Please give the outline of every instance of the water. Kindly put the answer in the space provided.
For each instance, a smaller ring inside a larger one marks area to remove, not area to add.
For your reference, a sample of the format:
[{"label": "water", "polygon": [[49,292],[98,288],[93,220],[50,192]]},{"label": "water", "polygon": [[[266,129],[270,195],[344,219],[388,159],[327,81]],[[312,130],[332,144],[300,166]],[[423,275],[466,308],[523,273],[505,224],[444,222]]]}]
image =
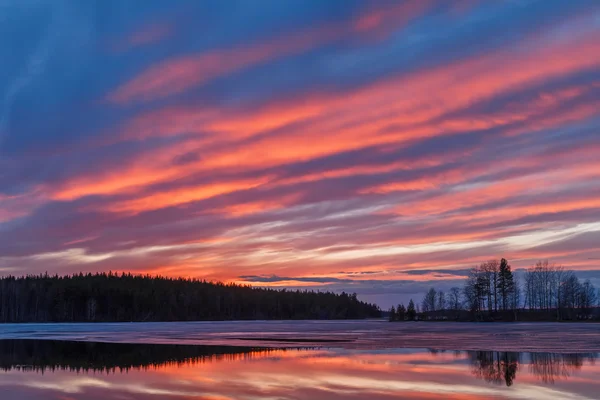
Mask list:
[{"label": "water", "polygon": [[445,352],[411,349],[379,350],[325,349],[272,349],[201,346],[87,343],[21,340],[0,340],[0,391],[2,399],[54,399],[58,400],[95,399],[202,399],[211,400],[244,399],[358,399],[380,400],[395,398],[426,399],[479,399],[502,398],[527,399],[595,399],[600,394],[599,367],[596,363],[598,354],[511,353],[507,352]]},{"label": "water", "polygon": [[371,400],[398,399],[600,399],[599,324],[462,324],[440,323],[395,324],[377,321],[342,321],[335,322],[241,322],[174,324],[64,324],[0,325],[0,398],[24,400],[51,399],[59,400],[198,399],[210,400],[305,399],[366,399]]}]

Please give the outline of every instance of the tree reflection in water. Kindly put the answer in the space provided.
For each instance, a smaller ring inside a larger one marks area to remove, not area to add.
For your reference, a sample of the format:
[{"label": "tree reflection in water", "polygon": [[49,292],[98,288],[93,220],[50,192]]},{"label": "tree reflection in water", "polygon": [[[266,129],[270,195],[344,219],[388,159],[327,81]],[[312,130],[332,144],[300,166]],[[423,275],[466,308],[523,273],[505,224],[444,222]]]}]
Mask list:
[{"label": "tree reflection in water", "polygon": [[131,369],[148,369],[175,365],[180,366],[222,360],[244,360],[282,350],[251,347],[207,346],[160,344],[162,345],[86,342],[59,341],[45,340],[0,340],[0,369],[7,371],[14,370],[43,372],[47,370],[52,371],[57,370],[105,372],[125,372]]},{"label": "tree reflection in water", "polygon": [[491,351],[473,351],[467,353],[472,365],[473,375],[488,382],[511,386],[516,378],[518,370],[527,364],[529,372],[545,383],[553,384],[556,380],[568,378],[574,372],[580,370],[586,361],[593,364],[598,356],[596,353],[574,354],[497,352]]},{"label": "tree reflection in water", "polygon": [[509,352],[477,351],[468,353],[473,369],[473,374],[477,377],[491,383],[500,384],[504,383],[508,386],[512,386],[521,362],[521,358],[519,353]]},{"label": "tree reflection in water", "polygon": [[530,369],[532,373],[540,378],[544,383],[554,383],[556,379],[565,378],[569,377],[574,372],[580,370],[586,361],[594,365],[598,354],[593,353],[585,354],[566,354],[544,353],[531,353],[531,360]]},{"label": "tree reflection in water", "polygon": [[[163,344],[159,345],[35,340],[0,340],[0,370],[9,371],[13,370],[38,372],[62,370],[76,372],[125,372],[131,370],[155,370],[166,366],[185,367],[221,360],[237,361],[254,360],[261,358],[280,357],[285,349],[271,349],[256,347],[208,346]],[[430,350],[431,355],[445,353],[454,355],[454,361],[450,358],[441,361],[467,366],[467,370],[460,368],[459,373],[468,375],[468,365],[470,364],[471,374],[477,378],[493,384],[511,386],[515,383],[518,373],[530,374],[546,384],[553,384],[560,379],[565,379],[586,365],[593,364],[599,355],[594,353],[580,354],[527,353],[489,351],[449,352]],[[324,350],[321,354],[317,355],[307,352],[308,359],[315,361],[313,357],[323,357],[330,362],[320,362],[316,364],[322,373],[336,375],[340,366],[338,359],[357,360],[362,369],[367,361],[388,363],[400,356],[413,355],[414,359],[406,359],[398,364],[398,369],[404,373],[411,373],[411,363],[416,362],[425,365],[431,361],[431,357],[425,357],[419,352],[415,353],[411,351],[396,353],[392,351],[388,354],[335,351]],[[307,364],[295,359],[280,367],[294,369],[294,374],[301,374]],[[418,374],[427,374],[423,370]],[[326,369],[330,365],[332,369]]]}]

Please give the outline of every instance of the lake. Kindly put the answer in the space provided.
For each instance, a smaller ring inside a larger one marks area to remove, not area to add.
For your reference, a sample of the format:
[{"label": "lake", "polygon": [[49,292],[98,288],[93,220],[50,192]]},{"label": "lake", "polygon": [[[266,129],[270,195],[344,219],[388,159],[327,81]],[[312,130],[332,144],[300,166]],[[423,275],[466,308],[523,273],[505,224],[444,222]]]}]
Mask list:
[{"label": "lake", "polygon": [[[306,322],[250,322],[123,324],[42,324],[0,325],[0,399],[36,399],[76,400],[81,399],[199,399],[214,400],[237,399],[393,399],[600,399],[599,328],[597,324],[512,324],[390,323],[379,321],[310,321]],[[512,340],[512,350],[506,349]]]}]

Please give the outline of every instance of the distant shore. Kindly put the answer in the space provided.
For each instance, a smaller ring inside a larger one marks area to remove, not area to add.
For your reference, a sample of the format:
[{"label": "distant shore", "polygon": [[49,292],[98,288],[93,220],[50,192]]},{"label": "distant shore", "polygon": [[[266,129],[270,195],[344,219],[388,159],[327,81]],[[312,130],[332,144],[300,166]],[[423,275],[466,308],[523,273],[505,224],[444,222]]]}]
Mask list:
[{"label": "distant shore", "polygon": [[[443,310],[418,313],[415,317],[414,321],[436,322],[533,322],[600,322],[600,307],[593,307],[588,309],[563,309],[531,310],[525,309],[501,311],[491,311],[475,312],[464,310]],[[390,322],[409,322],[408,318],[401,320],[395,320]],[[388,318],[390,313],[386,313]]]}]

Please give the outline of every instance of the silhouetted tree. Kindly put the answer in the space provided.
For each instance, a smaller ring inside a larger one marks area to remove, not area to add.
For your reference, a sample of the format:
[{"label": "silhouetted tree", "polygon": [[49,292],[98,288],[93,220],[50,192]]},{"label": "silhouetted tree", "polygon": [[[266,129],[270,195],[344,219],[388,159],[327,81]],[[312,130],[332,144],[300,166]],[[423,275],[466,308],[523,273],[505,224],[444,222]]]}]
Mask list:
[{"label": "silhouetted tree", "polygon": [[442,311],[446,309],[446,296],[444,292],[442,291],[438,291],[437,294],[436,305],[436,309],[440,311]]},{"label": "silhouetted tree", "polygon": [[528,269],[525,274],[524,293],[526,307],[530,310],[546,310],[555,309],[557,319],[572,319],[591,312],[591,308],[596,306],[597,298],[595,289],[589,280],[581,283],[573,271],[566,270],[562,267],[551,264],[547,260],[537,262],[535,266]]},{"label": "silhouetted tree", "polygon": [[393,306],[392,306],[389,312],[389,321],[392,322],[397,320],[396,311],[395,307]]},{"label": "silhouetted tree", "polygon": [[425,295],[423,299],[421,308],[423,312],[428,312],[437,310],[436,309],[436,299],[437,293],[435,289],[434,288],[430,288],[428,292]]},{"label": "silhouetted tree", "polygon": [[398,305],[396,316],[397,314],[397,320],[400,321],[404,321],[406,316],[406,309],[404,305],[402,304]]},{"label": "silhouetted tree", "polygon": [[452,287],[449,292],[448,299],[449,308],[455,311],[459,310],[463,307],[461,307],[462,301],[461,290],[457,287]]},{"label": "silhouetted tree", "polygon": [[416,312],[415,305],[412,299],[410,299],[407,309],[406,313],[408,320],[412,321],[415,320],[417,312],[416,314]]},{"label": "silhouetted tree", "polygon": [[515,322],[518,318],[517,310],[521,307],[521,290],[518,278],[513,275],[513,286],[512,291],[510,294],[511,296],[509,304],[509,308],[513,311],[513,319]]},{"label": "silhouetted tree", "polygon": [[597,299],[596,294],[596,290],[594,286],[589,279],[586,279],[583,284],[581,288],[581,307],[585,309],[589,312],[590,309],[596,305]]},{"label": "silhouetted tree", "polygon": [[490,271],[494,266],[490,267],[488,263],[483,263],[479,266],[472,268],[467,279],[463,292],[468,309],[475,313],[483,311],[486,309],[490,310],[492,306],[491,277]]},{"label": "silhouetted tree", "polygon": [[498,289],[499,289],[502,307],[502,310],[507,310],[512,294],[515,289],[515,285],[511,268],[506,259],[502,258],[500,264],[498,278]]},{"label": "silhouetted tree", "polygon": [[525,301],[529,309],[548,310],[555,307],[560,307],[560,299],[564,293],[560,293],[560,287],[563,286],[565,281],[568,280],[572,272],[566,271],[561,267],[549,264],[547,260],[537,262],[535,266],[528,269],[525,275]]},{"label": "silhouetted tree", "polygon": [[[470,320],[485,320],[506,319],[518,320],[521,315],[530,320],[569,319],[583,319],[598,318],[598,313],[593,309],[598,306],[599,292],[589,280],[581,282],[573,271],[567,271],[562,267],[549,264],[548,261],[539,261],[525,272],[523,285],[513,272],[506,259],[502,258],[500,262],[491,261],[485,262],[471,269],[462,291],[458,288],[451,288],[447,296],[440,290],[431,287],[424,296],[422,303],[425,319],[433,316],[427,313],[436,312],[432,318],[446,317],[466,318],[465,313],[446,313],[446,308],[456,312],[463,305],[470,313]],[[513,312],[499,314],[499,310]],[[524,311],[528,308],[529,312]]]}]

